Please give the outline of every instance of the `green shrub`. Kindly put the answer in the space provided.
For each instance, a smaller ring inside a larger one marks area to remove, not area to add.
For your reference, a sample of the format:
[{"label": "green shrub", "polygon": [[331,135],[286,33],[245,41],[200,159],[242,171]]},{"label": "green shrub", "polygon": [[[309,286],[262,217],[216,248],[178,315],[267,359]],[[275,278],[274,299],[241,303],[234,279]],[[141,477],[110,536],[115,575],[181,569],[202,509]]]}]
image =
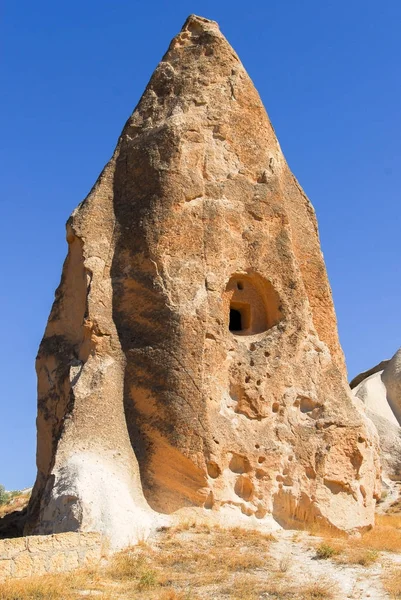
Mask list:
[{"label": "green shrub", "polygon": [[326,543],[321,543],[316,549],[316,558],[321,559],[328,559],[338,554],[338,550],[337,550],[328,544]]},{"label": "green shrub", "polygon": [[149,589],[156,586],[157,584],[157,579],[155,571],[154,571],[150,569],[145,569],[147,570],[144,570],[140,577],[138,584],[138,589],[142,590],[147,589]]},{"label": "green shrub", "polygon": [[4,486],[0,484],[0,505],[3,505],[7,503],[9,499],[9,495],[6,491]]}]

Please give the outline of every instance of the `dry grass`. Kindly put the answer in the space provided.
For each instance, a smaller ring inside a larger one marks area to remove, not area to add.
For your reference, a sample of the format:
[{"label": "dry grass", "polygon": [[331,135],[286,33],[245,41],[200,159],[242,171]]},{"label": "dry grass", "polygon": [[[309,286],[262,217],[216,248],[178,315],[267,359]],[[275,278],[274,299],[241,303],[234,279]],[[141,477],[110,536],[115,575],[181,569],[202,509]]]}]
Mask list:
[{"label": "dry grass", "polygon": [[[219,590],[222,586],[236,581],[235,587],[239,586],[235,597],[252,600],[257,586],[257,570],[269,568],[272,564],[268,554],[272,536],[249,530],[235,529],[227,530],[189,523],[176,528],[164,529],[159,535],[152,546],[142,544],[115,554],[107,566],[68,575],[46,576],[19,581],[13,580],[0,586],[0,600],[74,600],[92,592],[104,600],[126,598],[133,600],[195,600],[199,597],[209,597],[209,590]],[[250,578],[252,585],[245,586],[244,579]]]},{"label": "dry grass", "polygon": [[336,585],[331,581],[327,579],[324,579],[319,581],[308,584],[303,585],[298,591],[298,598],[305,600],[330,600],[334,598],[336,593]]},{"label": "dry grass", "polygon": [[356,547],[346,548],[344,551],[339,553],[335,558],[336,562],[340,564],[357,564],[361,566],[368,567],[375,563],[378,559],[380,555],[378,551],[373,549],[369,549]]},{"label": "dry grass", "polygon": [[401,600],[401,567],[396,569],[391,569],[386,571],[382,578],[384,589],[389,593],[391,600]]},{"label": "dry grass", "polygon": [[198,596],[193,595],[192,593],[180,591],[177,591],[173,589],[168,589],[170,590],[165,590],[160,593],[157,600],[197,600]]},{"label": "dry grass", "polygon": [[376,515],[376,521],[375,523],[376,527],[390,527],[401,530],[401,514],[387,514],[383,515]]},{"label": "dry grass", "polygon": [[401,552],[401,515],[378,515],[376,518],[376,525],[372,530],[364,534],[361,539],[360,544],[366,548],[379,551]]},{"label": "dry grass", "polygon": [[397,553],[401,552],[401,515],[388,514],[386,515],[377,515],[375,527],[361,536],[345,539],[343,536],[337,537],[332,533],[324,532],[321,536],[324,540],[316,546],[316,557],[320,559],[326,559],[331,558],[341,564],[358,564],[362,566],[369,567],[380,558],[380,552],[390,552]]},{"label": "dry grass", "polygon": [[[70,574],[47,575],[18,580],[11,580],[0,584],[0,600],[75,600],[82,598],[81,589],[97,589],[98,586],[93,586],[90,572],[82,571],[77,571]],[[107,594],[102,594],[102,600],[112,600],[112,597]]]},{"label": "dry grass", "polygon": [[[190,579],[192,588],[216,585],[226,581],[235,573],[251,572],[257,569],[265,568],[271,563],[268,553],[270,545],[274,539],[272,535],[268,535],[252,530],[246,530],[238,528],[227,530],[216,528],[212,531],[207,526],[185,526],[167,531],[157,548],[160,552],[157,561],[162,570],[165,581],[173,582],[182,584]],[[187,533],[190,529],[190,534],[196,534],[189,537]]]},{"label": "dry grass", "polygon": [[250,575],[246,574],[242,574],[236,576],[230,583],[228,586],[223,588],[224,597],[228,597],[231,600],[259,600],[260,594],[264,590],[263,586]]},{"label": "dry grass", "polygon": [[361,543],[363,540],[344,542],[344,540],[333,540],[331,543],[323,542],[316,547],[316,559],[332,559],[341,564],[358,564],[362,566],[369,567],[379,559],[379,552],[375,549],[364,547]]},{"label": "dry grass", "polygon": [[[75,572],[70,575],[52,575],[0,584],[0,600],[77,600],[88,595],[104,600],[199,600],[203,598],[215,598],[219,600],[258,600],[265,597],[275,600],[329,600],[339,597],[334,582],[320,578],[316,581],[305,582],[297,581],[287,573],[291,566],[291,553],[278,560],[269,555],[276,538],[256,531],[238,528],[227,530],[191,522],[187,522],[173,528],[163,528],[150,544],[143,543],[114,555],[107,565],[102,565],[97,569]],[[345,538],[325,537],[317,543],[316,550],[318,556],[344,564],[358,564],[367,567],[376,561],[381,550],[399,548],[398,542],[401,531],[401,516],[378,517],[377,527],[359,538]],[[388,574],[384,580],[384,585],[393,598],[401,599],[401,569]]]},{"label": "dry grass", "polygon": [[265,597],[277,600],[332,600],[335,596],[337,589],[335,583],[328,579],[323,579],[319,581],[304,583],[296,583],[291,579],[280,576],[273,576],[265,583],[258,581],[249,576],[242,576],[236,578],[231,586],[224,590],[230,599],[235,600],[259,600],[260,597]]}]

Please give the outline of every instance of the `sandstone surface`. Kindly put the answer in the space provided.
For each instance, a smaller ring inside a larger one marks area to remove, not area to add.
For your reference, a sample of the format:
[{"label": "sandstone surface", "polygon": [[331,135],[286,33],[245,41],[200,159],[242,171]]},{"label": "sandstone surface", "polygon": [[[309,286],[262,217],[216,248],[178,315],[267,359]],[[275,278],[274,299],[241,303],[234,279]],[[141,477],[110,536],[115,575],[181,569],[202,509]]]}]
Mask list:
[{"label": "sandstone surface", "polygon": [[99,530],[110,537],[114,545],[128,545],[146,533],[158,517],[187,507],[246,516],[262,522],[271,516],[284,527],[315,520],[346,530],[371,525],[380,481],[376,435],[359,402],[349,391],[329,284],[319,241],[314,210],[287,165],[261,100],[239,59],[214,22],[191,15],[173,41],[153,75],[135,111],[125,125],[113,155],[86,199],[78,206],[67,223],[68,256],[37,360],[38,386],[38,475],[29,509],[27,532],[46,533],[74,530]]},{"label": "sandstone surface", "polygon": [[375,367],[353,379],[350,384],[355,396],[363,402],[366,408],[366,413],[376,426],[380,440],[380,446],[384,477],[394,480],[401,480],[401,349],[389,360],[383,361]]}]

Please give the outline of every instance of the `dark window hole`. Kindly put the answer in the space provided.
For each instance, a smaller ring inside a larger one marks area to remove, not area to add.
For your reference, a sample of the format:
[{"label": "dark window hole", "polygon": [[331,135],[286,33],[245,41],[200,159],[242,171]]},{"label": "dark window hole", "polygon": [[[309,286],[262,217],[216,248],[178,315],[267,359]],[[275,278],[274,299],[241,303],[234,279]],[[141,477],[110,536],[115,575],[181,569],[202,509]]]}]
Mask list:
[{"label": "dark window hole", "polygon": [[235,309],[230,309],[230,313],[229,330],[232,331],[242,331],[243,328],[242,323],[242,317],[241,312]]}]

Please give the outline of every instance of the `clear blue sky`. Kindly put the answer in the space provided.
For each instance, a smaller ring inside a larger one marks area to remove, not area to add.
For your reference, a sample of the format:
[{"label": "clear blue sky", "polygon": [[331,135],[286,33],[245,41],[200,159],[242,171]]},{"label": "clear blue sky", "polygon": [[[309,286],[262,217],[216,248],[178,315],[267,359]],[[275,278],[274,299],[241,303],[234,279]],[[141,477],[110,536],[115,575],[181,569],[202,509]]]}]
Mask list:
[{"label": "clear blue sky", "polygon": [[323,249],[334,295],[342,344],[346,355],[350,376],[393,354],[401,344],[400,317],[401,295],[400,240],[401,210],[400,164],[401,158],[401,2],[397,0],[318,0],[182,1],[88,0],[61,2],[50,0],[6,0],[2,3],[1,44],[1,199],[0,271],[2,280],[0,304],[2,342],[1,358],[0,482],[13,489],[33,484],[35,472],[36,381],[33,363],[59,279],[66,249],[64,224],[73,208],[85,197],[112,152],[123,125],[136,104],[152,72],[188,14],[195,13],[219,21],[222,30],[240,56],[261,95],[289,164],[317,210]]}]

